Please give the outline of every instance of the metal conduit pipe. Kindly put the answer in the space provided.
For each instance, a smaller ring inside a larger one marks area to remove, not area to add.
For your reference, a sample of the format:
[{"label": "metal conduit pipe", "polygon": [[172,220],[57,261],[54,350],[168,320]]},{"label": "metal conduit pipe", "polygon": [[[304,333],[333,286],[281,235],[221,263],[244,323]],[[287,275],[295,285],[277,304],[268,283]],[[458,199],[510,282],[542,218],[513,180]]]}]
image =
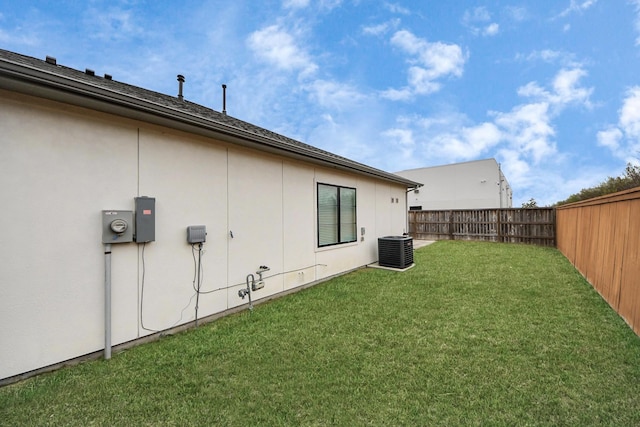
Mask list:
[{"label": "metal conduit pipe", "polygon": [[108,361],[111,357],[111,244],[107,243],[105,246],[105,336],[104,359]]},{"label": "metal conduit pipe", "polygon": [[245,298],[244,297],[248,295],[249,299],[249,311],[253,310],[251,291],[252,287],[255,286],[255,276],[252,274],[248,274],[246,277],[246,288],[238,290],[238,295],[243,299]]}]

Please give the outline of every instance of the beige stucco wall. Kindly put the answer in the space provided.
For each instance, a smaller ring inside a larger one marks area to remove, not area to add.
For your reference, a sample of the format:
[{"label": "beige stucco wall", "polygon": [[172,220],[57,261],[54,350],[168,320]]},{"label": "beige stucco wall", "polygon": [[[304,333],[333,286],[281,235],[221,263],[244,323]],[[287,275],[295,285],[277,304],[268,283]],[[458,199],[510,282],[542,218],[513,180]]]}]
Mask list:
[{"label": "beige stucco wall", "polygon": [[[156,241],[144,245],[133,243],[114,244],[112,256],[112,345],[146,336],[154,331],[194,321],[195,300],[193,288],[194,265],[191,245],[186,242],[186,226],[206,224],[208,236],[202,254],[204,276],[199,306],[199,318],[247,303],[236,292],[244,286],[246,276],[262,265],[270,266],[265,288],[254,293],[254,300],[269,296],[377,261],[377,237],[406,232],[406,203],[404,187],[242,148],[156,126],[0,90],[0,195],[2,202],[0,219],[5,226],[0,240],[0,380],[100,350],[104,347],[104,247],[101,242],[101,211],[105,209],[134,210],[134,196],[156,197]],[[316,248],[316,184],[320,182],[357,188],[358,234],[363,226],[366,232],[356,243],[328,248]]]}]

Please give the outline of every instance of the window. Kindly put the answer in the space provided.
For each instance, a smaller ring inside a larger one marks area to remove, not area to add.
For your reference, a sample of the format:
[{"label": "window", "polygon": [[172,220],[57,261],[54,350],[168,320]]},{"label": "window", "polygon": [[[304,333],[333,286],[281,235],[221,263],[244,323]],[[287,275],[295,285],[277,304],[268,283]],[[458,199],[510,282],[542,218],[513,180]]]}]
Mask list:
[{"label": "window", "polygon": [[357,240],[356,231],[356,189],[325,184],[318,184],[317,189],[318,217],[318,247],[354,242]]}]

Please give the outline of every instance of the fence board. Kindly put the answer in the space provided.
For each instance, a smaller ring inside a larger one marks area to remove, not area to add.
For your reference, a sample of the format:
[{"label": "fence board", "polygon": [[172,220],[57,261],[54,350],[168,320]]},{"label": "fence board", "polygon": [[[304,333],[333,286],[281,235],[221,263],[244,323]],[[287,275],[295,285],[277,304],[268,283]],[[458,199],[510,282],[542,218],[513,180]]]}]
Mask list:
[{"label": "fence board", "polygon": [[640,215],[640,195],[638,199],[633,201],[630,206],[629,226],[627,232],[627,238],[625,243],[624,256],[619,301],[619,313],[632,327],[640,336]]},{"label": "fence board", "polygon": [[457,210],[419,211],[409,211],[409,232],[415,239],[438,240],[475,240],[518,243],[527,243],[548,246],[555,246],[555,211],[551,208],[526,208],[520,209],[510,208],[508,209],[479,209]]},{"label": "fence board", "polygon": [[563,206],[557,208],[558,248],[613,308],[620,314],[636,333],[640,335],[640,187],[598,198]]},{"label": "fence board", "polygon": [[[620,303],[620,292],[622,284],[622,279],[623,263],[627,241],[631,203],[616,203],[613,220],[615,227],[611,244],[614,249],[613,254],[613,272],[611,280],[612,282],[612,291],[610,294],[610,303],[618,312]],[[606,280],[605,276],[602,280]]]}]

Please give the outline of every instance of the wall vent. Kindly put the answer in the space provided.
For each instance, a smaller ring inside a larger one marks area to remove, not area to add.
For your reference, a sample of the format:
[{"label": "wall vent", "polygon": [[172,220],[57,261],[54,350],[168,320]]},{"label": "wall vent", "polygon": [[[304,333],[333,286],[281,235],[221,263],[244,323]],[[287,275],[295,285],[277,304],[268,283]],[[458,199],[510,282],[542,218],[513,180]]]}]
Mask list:
[{"label": "wall vent", "polygon": [[403,269],[413,265],[413,240],[411,237],[401,236],[387,236],[385,237],[378,238],[378,264],[381,266]]}]

